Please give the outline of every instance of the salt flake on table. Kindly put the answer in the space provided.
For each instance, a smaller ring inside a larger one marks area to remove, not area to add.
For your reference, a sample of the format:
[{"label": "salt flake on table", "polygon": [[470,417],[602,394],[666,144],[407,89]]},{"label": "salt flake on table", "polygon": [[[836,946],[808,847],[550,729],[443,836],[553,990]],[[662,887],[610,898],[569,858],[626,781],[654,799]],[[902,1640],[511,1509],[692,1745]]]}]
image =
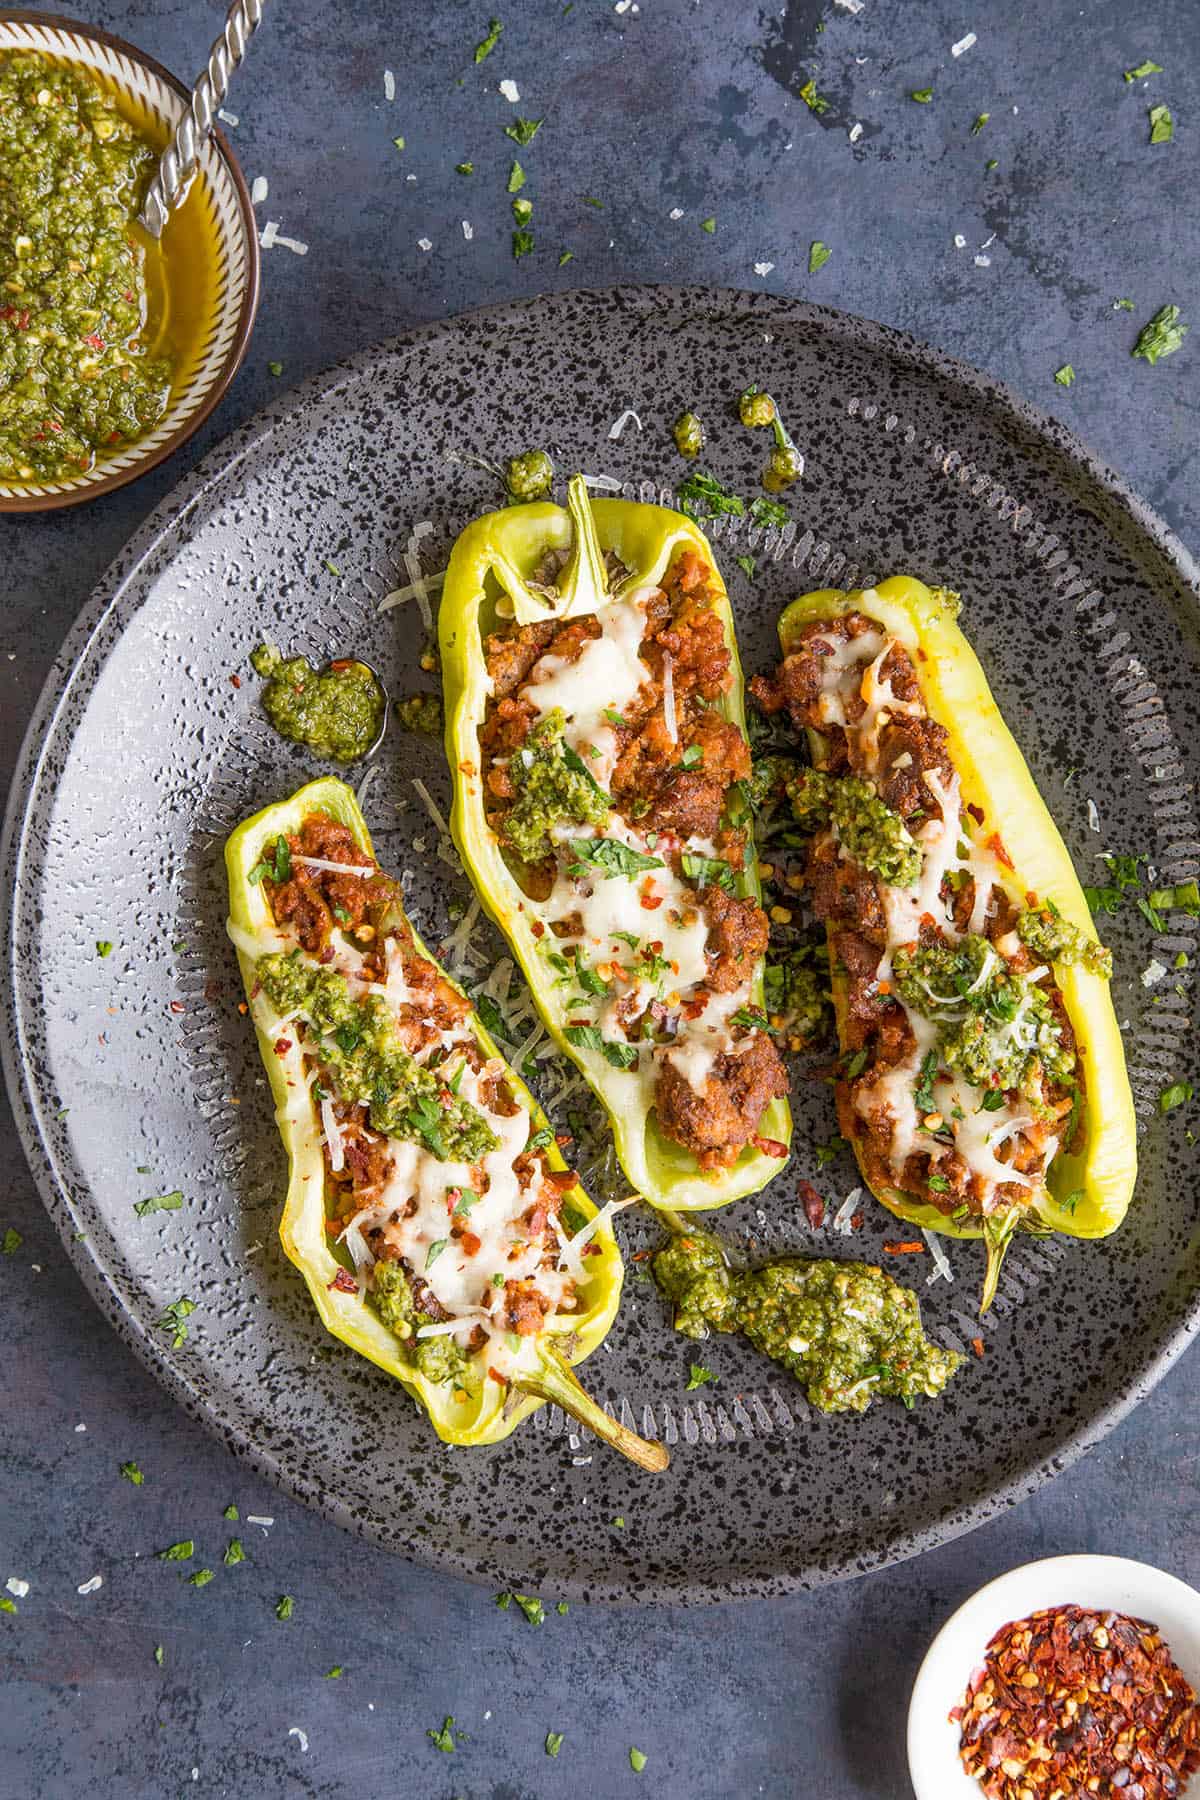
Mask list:
[{"label": "salt flake on table", "polygon": [[517,103],[521,97],[515,81],[508,79],[499,82],[499,91],[502,96],[511,103]]},{"label": "salt flake on table", "polygon": [[16,1598],[24,1598],[30,1592],[30,1583],[17,1577],[13,1576],[6,1581],[6,1590]]},{"label": "salt flake on table", "polygon": [[78,1423],[74,1429],[77,1434],[86,1432],[87,1428],[86,1424],[82,1422]]},{"label": "salt flake on table", "polygon": [[974,263],[976,267],[983,268],[991,267],[991,259],[988,255],[978,254],[974,258]]},{"label": "salt flake on table", "polygon": [[77,1593],[82,1596],[86,1596],[100,1589],[103,1584],[103,1575],[97,1574],[77,1587]]},{"label": "salt flake on table", "polygon": [[423,237],[417,240],[418,248],[425,252],[431,251],[433,246],[431,240],[425,237]]},{"label": "salt flake on table", "polygon": [[464,239],[468,242],[473,240],[474,235],[474,231],[473,227],[469,221],[465,219],[461,221],[461,226]]},{"label": "salt flake on table", "polygon": [[977,43],[977,36],[972,30],[951,46],[951,56],[958,58]]},{"label": "salt flake on table", "polygon": [[768,261],[756,262],[754,265],[754,273],[761,277],[767,276],[774,269],[775,263]]},{"label": "salt flake on table", "polygon": [[677,221],[684,216],[684,210],[678,207],[671,210],[668,217],[673,221]]},{"label": "salt flake on table", "polygon": [[851,127],[848,134],[850,144],[856,143],[862,135],[863,131],[863,124],[857,120]]}]

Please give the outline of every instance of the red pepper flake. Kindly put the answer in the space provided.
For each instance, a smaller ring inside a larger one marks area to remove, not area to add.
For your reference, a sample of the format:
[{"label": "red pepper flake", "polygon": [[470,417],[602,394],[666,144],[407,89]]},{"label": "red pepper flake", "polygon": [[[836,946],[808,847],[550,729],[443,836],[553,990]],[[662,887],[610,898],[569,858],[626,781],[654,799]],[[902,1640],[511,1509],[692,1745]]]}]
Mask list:
[{"label": "red pepper flake", "polygon": [[851,1217],[850,1223],[852,1231],[858,1232],[862,1228],[864,1221],[864,1214],[861,1212],[855,1212]]},{"label": "red pepper flake", "polygon": [[237,690],[242,686],[241,677],[235,673],[230,675],[230,682]]},{"label": "red pepper flake", "polygon": [[459,1237],[459,1245],[467,1256],[475,1256],[481,1247],[481,1238],[472,1231],[464,1230]]},{"label": "red pepper flake", "polygon": [[903,1241],[901,1242],[885,1242],[883,1246],[885,1253],[898,1255],[923,1253],[926,1249],[926,1245],[920,1241]]},{"label": "red pepper flake", "polygon": [[89,347],[98,352],[102,351],[106,348],[105,340],[96,333],[92,333],[84,336],[82,342]]},{"label": "red pepper flake", "polygon": [[806,1219],[811,1229],[815,1231],[823,1226],[825,1215],[825,1201],[810,1181],[803,1180],[798,1184],[797,1195],[802,1204]]},{"label": "red pepper flake", "polygon": [[574,1141],[571,1133],[563,1131],[555,1133],[555,1143],[560,1148],[564,1148]]},{"label": "red pepper flake", "polygon": [[356,1281],[349,1271],[343,1267],[339,1267],[333,1280],[327,1284],[327,1289],[356,1294],[358,1290]]},{"label": "red pepper flake", "polygon": [[292,1047],[292,1040],[282,1036],[275,1041],[274,1048],[276,1055],[281,1056],[285,1055]]},{"label": "red pepper flake", "polygon": [[640,901],[641,907],[646,910],[655,910],[663,904],[663,896],[654,894],[650,892],[643,892]]},{"label": "red pepper flake", "polygon": [[602,1254],[602,1246],[598,1243],[593,1241],[584,1247],[582,1254],[584,1257]]},{"label": "red pepper flake", "polygon": [[174,1000],[169,1003],[170,1010],[173,1014],[180,1015],[186,1013],[186,1006],[184,1002],[178,1000]]},{"label": "red pepper flake", "polygon": [[974,803],[967,803],[965,809],[975,820],[978,824],[983,824],[985,816],[984,811],[981,807]]},{"label": "red pepper flake", "polygon": [[1200,1767],[1200,1712],[1194,1692],[1153,1623],[1110,1611],[1063,1604],[1004,1625],[989,1641],[982,1666],[973,1672],[961,1704],[949,1715],[960,1727],[959,1754],[967,1774],[976,1778],[987,1800],[1050,1800],[1050,1796],[1132,1796],[1139,1800],[1164,1800],[1182,1794],[1188,1777]]},{"label": "red pepper flake", "polygon": [[530,926],[531,932],[534,937],[539,939],[545,934],[545,926],[543,922],[539,920],[532,920]]},{"label": "red pepper flake", "polygon": [[1014,865],[998,833],[993,832],[986,841],[988,847],[1002,864],[1011,871]]},{"label": "red pepper flake", "polygon": [[756,1148],[765,1156],[772,1159],[781,1160],[787,1157],[787,1146],[780,1141],[758,1136],[754,1136],[752,1141]]},{"label": "red pepper flake", "polygon": [[977,1358],[983,1359],[985,1347],[982,1337],[976,1337],[971,1340],[971,1346]]}]

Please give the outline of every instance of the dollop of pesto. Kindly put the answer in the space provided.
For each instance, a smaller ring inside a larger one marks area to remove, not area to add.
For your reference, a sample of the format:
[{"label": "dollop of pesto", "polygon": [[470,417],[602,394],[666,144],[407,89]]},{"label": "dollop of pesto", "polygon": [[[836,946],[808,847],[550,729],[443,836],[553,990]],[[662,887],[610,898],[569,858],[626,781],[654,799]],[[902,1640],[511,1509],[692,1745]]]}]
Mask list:
[{"label": "dollop of pesto", "polygon": [[556,707],[537,723],[509,762],[509,774],[517,796],[504,821],[504,835],[521,861],[533,865],[551,852],[550,827],[564,822],[604,824],[611,809],[611,801],[591,776],[579,755],[564,742],[565,717]]},{"label": "dollop of pesto", "polygon": [[853,775],[836,776],[809,768],[787,786],[795,817],[803,829],[813,832],[831,824],[847,854],[890,886],[909,887],[919,879],[923,854],[898,813],[886,805],[869,779]]},{"label": "dollop of pesto", "polygon": [[545,450],[532,450],[510,458],[505,467],[504,477],[508,492],[513,501],[521,503],[537,500],[548,494],[552,487],[554,472],[552,460]]},{"label": "dollop of pesto", "polygon": [[798,1050],[822,1037],[829,1026],[832,1006],[829,981],[828,960],[823,949],[812,945],[802,945],[767,963],[764,974],[766,1009],[772,1031],[785,1040],[790,1048]]},{"label": "dollop of pesto", "polygon": [[478,1385],[478,1377],[470,1358],[451,1336],[444,1335],[420,1340],[415,1334],[420,1325],[431,1322],[429,1316],[418,1310],[408,1277],[398,1261],[380,1260],[373,1265],[367,1299],[385,1325],[405,1341],[406,1352],[421,1374],[432,1382],[472,1388]]},{"label": "dollop of pesto", "polygon": [[160,420],[170,399],[171,365],[146,352],[158,329],[150,319],[144,250],[132,229],[158,154],[122,113],[111,91],[82,71],[33,54],[0,55],[0,423],[0,478],[9,481],[54,480],[76,476],[92,467],[97,453],[137,437]]},{"label": "dollop of pesto", "polygon": [[1017,931],[1021,940],[1032,953],[1048,963],[1080,964],[1090,972],[1110,980],[1112,972],[1112,956],[1110,951],[1064,918],[1050,902],[1044,907],[1022,911],[1017,923]]},{"label": "dollop of pesto", "polygon": [[741,1331],[758,1349],[786,1368],[804,1386],[809,1402],[822,1412],[865,1411],[875,1398],[896,1397],[911,1407],[918,1396],[937,1397],[963,1360],[959,1354],[933,1343],[923,1332],[917,1296],[877,1266],[824,1259],[779,1259],[747,1272],[729,1269],[719,1240],[706,1232],[690,1231],[675,1238],[653,1258],[654,1277],[675,1307],[675,1327],[689,1337],[702,1338],[709,1328],[726,1333]]},{"label": "dollop of pesto", "polygon": [[298,951],[270,953],[256,960],[256,980],[281,1016],[300,1015],[320,1039],[320,1059],[328,1067],[344,1102],[367,1105],[372,1127],[388,1136],[420,1142],[438,1159],[474,1163],[499,1143],[479,1109],[453,1093],[440,1071],[427,1069],[406,1050],[384,1003],[372,994],[361,1000],[352,996],[346,978],[335,970],[306,963]]},{"label": "dollop of pesto", "polygon": [[303,657],[287,658],[267,643],[256,648],[250,657],[252,668],[267,681],[261,702],[275,730],[291,741],[304,744],[316,753],[345,763],[363,758],[379,736],[386,700],[375,674],[364,663],[343,658],[320,672]]},{"label": "dollop of pesto", "polygon": [[676,446],[680,454],[689,459],[697,457],[704,446],[705,440],[704,428],[698,416],[690,411],[685,411],[676,421],[673,427],[673,435]]},{"label": "dollop of pesto", "polygon": [[968,934],[955,944],[935,943],[904,946],[894,954],[892,987],[911,1008],[942,1026],[938,1057],[944,1065],[963,1074],[972,1085],[1002,1089],[1021,1088],[1037,1064],[1051,1080],[1069,1080],[1075,1059],[1063,1043],[1061,1028],[1041,984],[1014,972],[983,936]]},{"label": "dollop of pesto", "polygon": [[443,730],[444,716],[441,698],[436,694],[425,692],[405,696],[394,703],[394,712],[401,729],[425,735],[440,736]]}]

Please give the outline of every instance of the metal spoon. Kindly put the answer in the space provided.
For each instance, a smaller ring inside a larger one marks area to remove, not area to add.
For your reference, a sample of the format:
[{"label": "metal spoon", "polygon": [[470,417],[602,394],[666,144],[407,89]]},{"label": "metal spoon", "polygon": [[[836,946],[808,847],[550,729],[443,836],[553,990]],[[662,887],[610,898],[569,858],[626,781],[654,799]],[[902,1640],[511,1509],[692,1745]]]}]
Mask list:
[{"label": "metal spoon", "polygon": [[194,83],[188,107],[160,158],[156,172],[148,188],[140,217],[141,226],[155,239],[160,237],[170,214],[186,195],[204,143],[214,126],[216,113],[227,94],[232,74],[243,60],[248,39],[261,23],[264,0],[233,0],[221,35],[214,41],[207,65]]}]

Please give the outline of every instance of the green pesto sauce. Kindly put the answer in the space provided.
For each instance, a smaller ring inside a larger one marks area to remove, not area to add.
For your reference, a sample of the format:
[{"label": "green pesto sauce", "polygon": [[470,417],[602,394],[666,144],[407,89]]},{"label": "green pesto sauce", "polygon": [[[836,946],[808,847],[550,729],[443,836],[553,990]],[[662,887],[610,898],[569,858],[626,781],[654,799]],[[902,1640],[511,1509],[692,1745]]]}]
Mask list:
[{"label": "green pesto sauce", "polygon": [[1037,1064],[1051,1080],[1069,1080],[1074,1068],[1074,1057],[1064,1046],[1060,1027],[1041,984],[1013,972],[982,936],[969,934],[953,945],[941,943],[903,947],[895,953],[892,980],[897,993],[911,1008],[940,1025],[939,1058],[948,1068],[961,1072],[972,1085],[1006,1089],[1022,1087],[1033,1075]]},{"label": "green pesto sauce", "polygon": [[675,1307],[675,1327],[689,1337],[702,1338],[710,1328],[727,1333],[741,1331],[759,1350],[780,1363],[804,1386],[810,1403],[823,1412],[865,1411],[874,1398],[895,1396],[911,1406],[918,1396],[939,1396],[963,1359],[931,1342],[923,1333],[917,1296],[875,1265],[817,1259],[779,1259],[747,1273],[730,1271],[719,1240],[707,1233],[691,1231],[675,1238],[652,1260],[655,1279]]},{"label": "green pesto sauce", "polygon": [[907,887],[914,885],[920,876],[922,852],[897,813],[886,805],[869,780],[851,775],[838,777],[819,770],[807,770],[787,786],[796,819],[806,831],[817,831],[831,824],[839,842],[850,857],[890,886]]},{"label": "green pesto sauce", "polygon": [[1110,951],[1063,918],[1056,910],[1049,906],[1044,909],[1022,911],[1017,923],[1018,936],[1031,952],[1048,963],[1081,964],[1090,972],[1109,980],[1112,973],[1112,957]]},{"label": "green pesto sauce", "polygon": [[277,1012],[284,1016],[299,1014],[320,1037],[320,1057],[333,1076],[340,1097],[349,1104],[366,1104],[372,1126],[385,1135],[419,1142],[439,1159],[474,1163],[499,1142],[481,1113],[469,1102],[452,1094],[448,1105],[442,1102],[447,1083],[440,1072],[423,1067],[405,1048],[383,1002],[375,995],[355,1000],[344,976],[335,970],[306,963],[298,951],[267,954],[256,962],[256,978]]},{"label": "green pesto sauce", "polygon": [[504,822],[504,834],[520,860],[533,865],[551,852],[550,827],[564,822],[604,824],[612,804],[588,773],[580,757],[563,742],[565,720],[562,711],[556,708],[539,721],[509,761],[509,774],[517,796]]},{"label": "green pesto sauce", "polygon": [[440,736],[443,730],[444,716],[441,698],[437,694],[422,692],[403,697],[394,703],[394,712],[401,729],[425,735]]},{"label": "green pesto sauce", "polygon": [[407,1275],[399,1263],[394,1261],[377,1261],[373,1267],[367,1299],[385,1325],[406,1342],[406,1352],[421,1374],[432,1382],[467,1387],[478,1386],[478,1378],[469,1357],[451,1336],[443,1335],[426,1339],[416,1339],[415,1334],[420,1325],[431,1322],[428,1316],[418,1311]]},{"label": "green pesto sauce", "polygon": [[276,731],[291,741],[303,743],[317,754],[347,763],[359,760],[367,753],[379,735],[386,700],[375,674],[363,664],[349,659],[319,673],[304,657],[286,659],[270,645],[262,644],[250,657],[253,669],[268,681],[261,702]]},{"label": "green pesto sauce", "polygon": [[782,955],[766,965],[764,974],[766,1010],[772,1030],[788,1041],[799,1040],[793,1047],[799,1048],[820,1038],[830,1024],[831,1000],[827,956],[813,946],[803,945]]},{"label": "green pesto sauce", "polygon": [[148,357],[142,344],[148,321],[144,254],[132,231],[157,154],[120,112],[112,95],[82,72],[29,53],[0,56],[0,480],[58,480],[91,469],[99,450],[139,437],[162,417],[168,403],[171,371],[167,361]]}]

